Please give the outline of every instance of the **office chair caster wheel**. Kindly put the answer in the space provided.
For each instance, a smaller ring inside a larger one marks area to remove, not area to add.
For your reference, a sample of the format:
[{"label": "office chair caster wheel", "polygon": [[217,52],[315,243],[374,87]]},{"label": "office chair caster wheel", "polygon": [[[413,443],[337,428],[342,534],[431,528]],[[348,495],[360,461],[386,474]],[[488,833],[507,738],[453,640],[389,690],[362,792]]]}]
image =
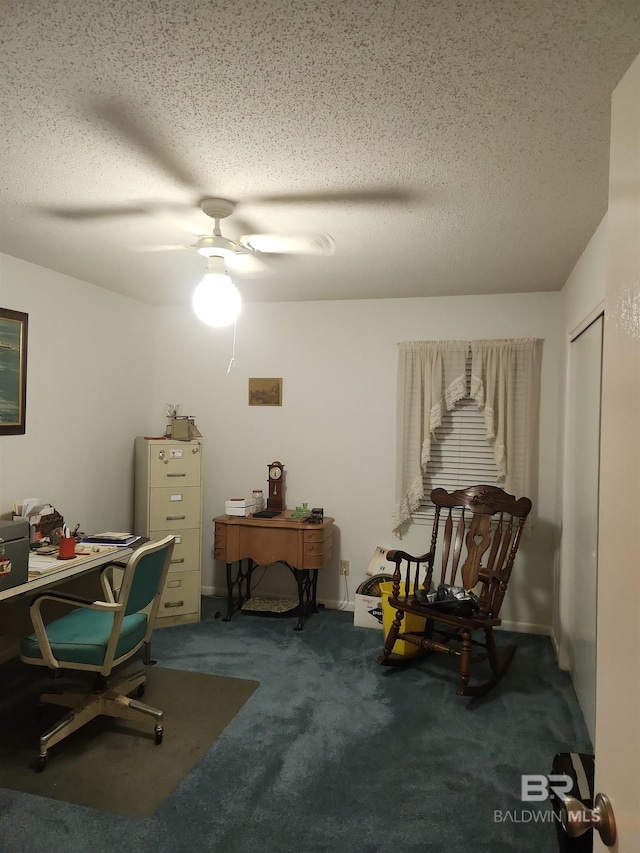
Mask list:
[{"label": "office chair caster wheel", "polygon": [[155,744],[159,746],[162,742],[163,736],[163,728],[160,724],[155,727]]},{"label": "office chair caster wheel", "polygon": [[46,753],[38,756],[35,767],[36,771],[39,773],[43,772],[46,766],[48,758],[48,754]]}]

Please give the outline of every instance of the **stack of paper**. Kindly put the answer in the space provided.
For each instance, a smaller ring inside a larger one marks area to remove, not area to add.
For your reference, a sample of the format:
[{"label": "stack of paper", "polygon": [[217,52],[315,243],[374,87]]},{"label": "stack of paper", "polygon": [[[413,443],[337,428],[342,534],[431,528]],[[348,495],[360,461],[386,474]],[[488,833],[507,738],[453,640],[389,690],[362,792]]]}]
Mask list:
[{"label": "stack of paper", "polygon": [[126,546],[130,544],[138,538],[135,534],[122,532],[106,532],[102,533],[83,536],[82,542],[90,544],[106,544],[118,546]]},{"label": "stack of paper", "polygon": [[29,577],[36,577],[43,574],[66,567],[65,561],[58,560],[55,556],[36,556],[30,553],[28,565],[28,573]]}]

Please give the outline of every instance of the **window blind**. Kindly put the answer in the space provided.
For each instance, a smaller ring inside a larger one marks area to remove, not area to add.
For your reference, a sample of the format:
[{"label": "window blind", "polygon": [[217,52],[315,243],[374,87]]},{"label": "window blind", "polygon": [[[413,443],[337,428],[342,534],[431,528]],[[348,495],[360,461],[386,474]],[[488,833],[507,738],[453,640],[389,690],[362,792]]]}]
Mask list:
[{"label": "window blind", "polygon": [[[499,482],[494,450],[487,438],[484,416],[474,399],[467,397],[456,403],[454,408],[443,413],[441,425],[434,430],[431,446],[431,458],[427,464],[424,476],[424,495],[419,507],[413,514],[414,518],[432,518],[434,510],[430,500],[431,491],[439,487],[451,491],[473,485],[482,484],[504,486]],[[467,387],[470,387],[471,358],[466,363]]]}]

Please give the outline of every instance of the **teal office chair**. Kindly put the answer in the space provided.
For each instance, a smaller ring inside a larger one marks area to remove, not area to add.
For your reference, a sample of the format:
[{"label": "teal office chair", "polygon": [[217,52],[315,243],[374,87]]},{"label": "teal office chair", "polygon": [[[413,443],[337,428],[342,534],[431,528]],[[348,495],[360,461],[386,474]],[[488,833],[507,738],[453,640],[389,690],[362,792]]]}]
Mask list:
[{"label": "teal office chair", "polygon": [[[96,678],[92,692],[72,691],[42,694],[40,701],[71,708],[70,712],[41,735],[37,770],[45,770],[48,754],[48,749],[99,715],[105,715],[132,720],[145,720],[151,716],[155,721],[155,743],[161,744],[163,732],[163,712],[128,697],[135,691],[142,697],[146,681],[146,671],[142,669],[111,682],[107,680],[114,668],[133,657],[144,644],[148,648],[169,566],[174,544],[174,536],[144,545],[134,551],[124,567],[119,590],[114,591],[113,578],[114,565],[105,566],[100,578],[105,601],[91,601],[72,594],[50,591],[37,596],[31,603],[30,614],[35,633],[21,641],[20,655],[23,662],[48,667],[55,671],[65,669],[95,672]],[[47,624],[43,621],[42,606],[47,600],[76,606],[71,612]]]}]

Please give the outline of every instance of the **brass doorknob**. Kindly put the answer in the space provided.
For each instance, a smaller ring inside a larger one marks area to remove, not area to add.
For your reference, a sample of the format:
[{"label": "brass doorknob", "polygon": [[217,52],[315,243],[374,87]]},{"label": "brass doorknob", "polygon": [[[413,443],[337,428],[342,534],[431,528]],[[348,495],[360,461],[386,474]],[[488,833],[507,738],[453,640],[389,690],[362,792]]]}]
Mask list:
[{"label": "brass doorknob", "polygon": [[606,795],[598,793],[595,797],[593,809],[589,809],[581,801],[574,797],[564,797],[560,812],[560,818],[563,829],[569,837],[574,838],[581,836],[591,828],[595,828],[599,833],[603,843],[608,847],[612,847],[616,840],[616,824],[610,800]]}]

